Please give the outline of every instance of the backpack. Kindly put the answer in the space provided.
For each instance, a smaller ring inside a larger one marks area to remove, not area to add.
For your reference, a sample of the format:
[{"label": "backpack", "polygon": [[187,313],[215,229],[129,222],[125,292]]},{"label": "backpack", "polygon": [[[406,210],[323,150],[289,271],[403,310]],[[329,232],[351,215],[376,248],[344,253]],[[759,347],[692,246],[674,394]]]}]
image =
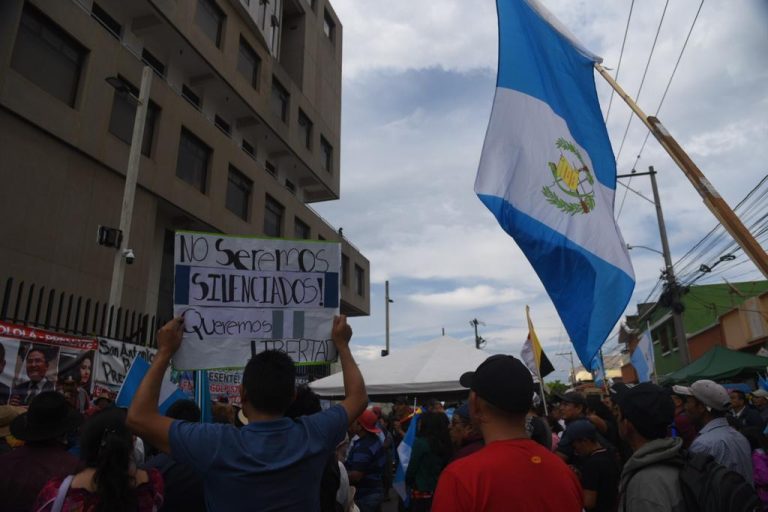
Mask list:
[{"label": "backpack", "polygon": [[754,488],[739,474],[716,462],[712,456],[699,453],[693,453],[683,450],[680,455],[681,465],[679,476],[686,510],[690,512],[754,512],[762,510],[762,505]]},{"label": "backpack", "polygon": [[[762,505],[754,488],[739,474],[716,462],[711,455],[700,453],[693,453],[681,448],[679,455],[675,458],[659,462],[658,464],[671,465],[679,468],[679,480],[686,512],[762,512]],[[626,494],[624,494],[622,510],[626,510]],[[625,487],[627,489],[634,472],[629,478]]]}]

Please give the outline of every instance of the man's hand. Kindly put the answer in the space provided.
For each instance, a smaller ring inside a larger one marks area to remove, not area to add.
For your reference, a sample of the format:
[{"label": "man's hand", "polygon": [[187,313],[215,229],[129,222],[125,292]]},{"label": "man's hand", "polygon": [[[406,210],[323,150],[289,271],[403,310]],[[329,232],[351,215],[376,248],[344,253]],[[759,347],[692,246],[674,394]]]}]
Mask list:
[{"label": "man's hand", "polygon": [[184,319],[181,315],[169,321],[158,331],[157,335],[158,351],[163,352],[170,356],[173,356],[179,348],[182,340]]},{"label": "man's hand", "polygon": [[350,341],[353,333],[351,328],[347,323],[347,319],[346,315],[339,315],[334,317],[332,332],[332,337],[334,344],[338,350],[344,347],[348,347]]}]

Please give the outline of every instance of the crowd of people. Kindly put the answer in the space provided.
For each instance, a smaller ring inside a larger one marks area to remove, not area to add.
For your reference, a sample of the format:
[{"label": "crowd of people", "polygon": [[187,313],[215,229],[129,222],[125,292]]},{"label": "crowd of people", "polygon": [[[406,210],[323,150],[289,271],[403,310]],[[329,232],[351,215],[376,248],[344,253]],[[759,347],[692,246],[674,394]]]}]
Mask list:
[{"label": "crowd of people", "polygon": [[244,369],[240,410],[218,403],[214,423],[200,423],[201,411],[193,401],[179,400],[162,416],[157,407],[162,379],[182,338],[182,319],[171,320],[158,332],[158,352],[127,411],[101,399],[98,407],[75,390],[90,377],[85,361],[66,387],[38,390],[26,406],[0,406],[0,509],[10,511],[124,511],[271,510],[339,512],[378,512],[384,504],[408,511],[508,511],[687,512],[713,510],[768,510],[768,442],[764,434],[768,420],[768,392],[759,389],[748,394],[708,380],[666,388],[650,383],[614,386],[600,395],[570,391],[560,395],[538,396],[530,371],[513,356],[495,355],[459,378],[469,397],[449,408],[435,398],[417,406],[406,397],[395,398],[390,411],[369,406],[364,381],[348,347],[352,334],[344,316],[335,319],[332,336],[342,367],[346,399],[327,408],[307,386],[295,387],[295,365],[285,353],[267,350],[253,357]]}]

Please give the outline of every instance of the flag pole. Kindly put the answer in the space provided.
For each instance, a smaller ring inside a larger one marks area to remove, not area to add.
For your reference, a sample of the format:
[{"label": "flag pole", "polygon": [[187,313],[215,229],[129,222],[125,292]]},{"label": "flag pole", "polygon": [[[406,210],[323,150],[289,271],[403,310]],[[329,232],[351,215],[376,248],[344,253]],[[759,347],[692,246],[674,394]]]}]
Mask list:
[{"label": "flag pole", "polygon": [[546,396],[544,390],[543,384],[543,380],[539,375],[539,382],[541,395],[541,399],[544,407],[545,416],[548,416],[548,409],[546,400]]},{"label": "flag pole", "polygon": [[594,67],[646,126],[683,172],[702,198],[704,203],[758,268],[767,279],[768,277],[768,255],[722,197],[704,175],[698,167],[657,118],[653,116],[647,116],[635,102],[610,75],[601,64],[595,62]]}]

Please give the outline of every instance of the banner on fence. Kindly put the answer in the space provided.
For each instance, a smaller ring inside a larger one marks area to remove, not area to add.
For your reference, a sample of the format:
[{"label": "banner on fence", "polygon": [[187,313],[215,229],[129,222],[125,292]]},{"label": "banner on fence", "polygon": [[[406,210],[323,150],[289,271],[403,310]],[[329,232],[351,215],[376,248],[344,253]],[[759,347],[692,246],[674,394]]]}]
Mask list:
[{"label": "banner on fence", "polygon": [[174,313],[185,318],[184,340],[174,359],[174,366],[181,369],[204,369],[242,367],[252,355],[268,349],[280,350],[288,354],[296,363],[321,363],[335,360],[336,352],[331,339],[332,320],[339,307],[339,275],[341,260],[340,244],[335,242],[299,240],[264,239],[189,232],[176,232],[175,243]]},{"label": "banner on fence", "polygon": [[98,343],[98,356],[96,362],[94,396],[107,396],[114,400],[128,372],[135,357],[139,355],[150,363],[153,359],[157,349],[114,340],[99,338]]},{"label": "banner on fence", "polygon": [[35,328],[0,322],[0,405],[28,405],[33,397],[44,391],[59,391],[65,394],[74,406],[81,410],[87,407],[92,392],[94,359],[97,343],[96,339],[64,335]]}]

